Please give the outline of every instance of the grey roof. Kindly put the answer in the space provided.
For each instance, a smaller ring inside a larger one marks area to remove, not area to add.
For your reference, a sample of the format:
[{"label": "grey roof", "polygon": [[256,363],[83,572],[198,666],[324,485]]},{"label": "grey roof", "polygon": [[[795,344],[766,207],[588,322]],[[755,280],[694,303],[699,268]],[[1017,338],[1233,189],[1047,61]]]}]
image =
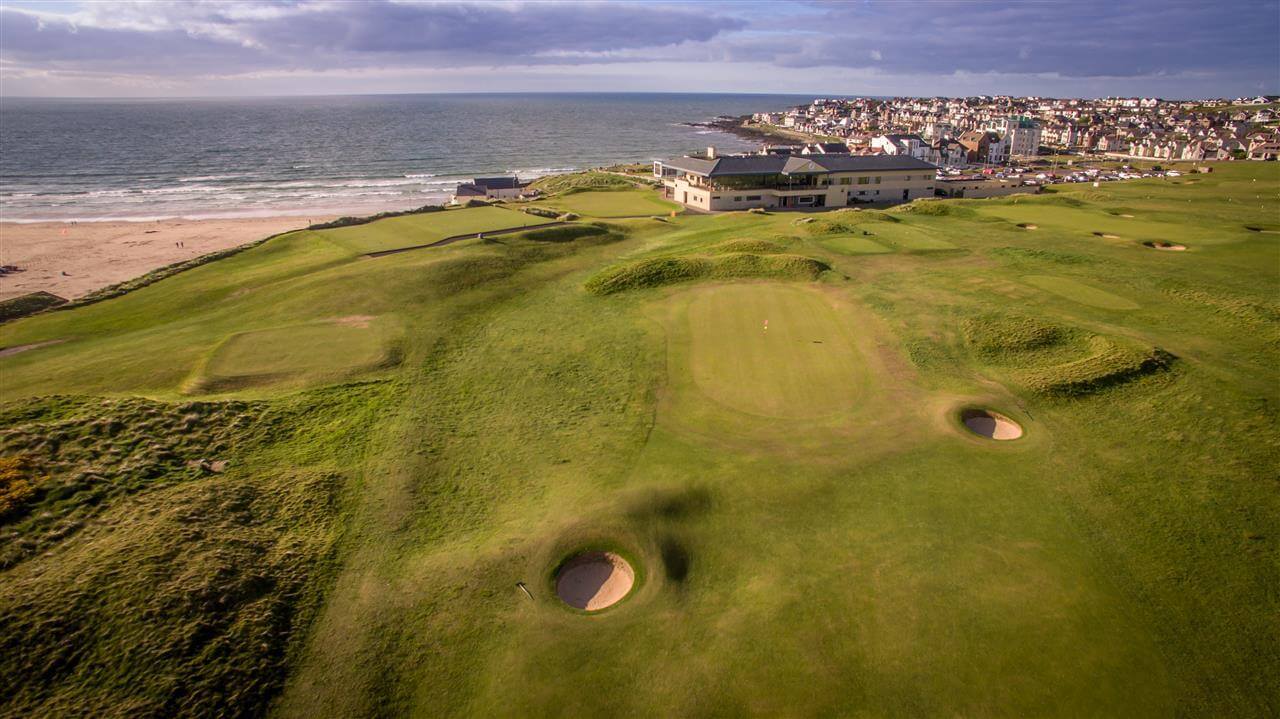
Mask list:
[{"label": "grey roof", "polygon": [[677,158],[662,162],[665,166],[708,177],[743,175],[774,174],[823,174],[835,172],[910,170],[936,170],[936,165],[909,156],[895,155],[850,155],[840,154],[824,155],[820,154],[801,156],[739,155],[722,156],[713,160],[688,157]]},{"label": "grey roof", "polygon": [[474,178],[473,184],[490,190],[513,189],[519,189],[521,185],[517,177],[490,177],[486,178]]}]

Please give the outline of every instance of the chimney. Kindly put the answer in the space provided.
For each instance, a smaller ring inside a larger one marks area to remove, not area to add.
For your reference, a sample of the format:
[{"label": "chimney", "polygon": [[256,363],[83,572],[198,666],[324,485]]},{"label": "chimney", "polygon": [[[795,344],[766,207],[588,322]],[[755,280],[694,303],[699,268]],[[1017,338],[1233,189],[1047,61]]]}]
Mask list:
[{"label": "chimney", "polygon": [[708,146],[706,150],[706,159],[716,159],[716,150],[714,146]]}]

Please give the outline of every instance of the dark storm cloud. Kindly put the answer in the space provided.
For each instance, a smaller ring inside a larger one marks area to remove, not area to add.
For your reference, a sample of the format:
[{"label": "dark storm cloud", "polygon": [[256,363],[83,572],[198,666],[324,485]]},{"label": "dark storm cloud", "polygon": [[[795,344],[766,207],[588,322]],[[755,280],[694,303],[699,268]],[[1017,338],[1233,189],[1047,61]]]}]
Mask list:
[{"label": "dark storm cloud", "polygon": [[731,59],[761,61],[794,68],[822,66],[875,67],[893,73],[997,72],[1002,73],[1054,73],[1071,77],[1118,76],[1232,71],[1274,76],[1280,72],[1280,5],[1274,0],[1233,6],[1231,13],[1209,2],[1145,2],[895,3],[819,5],[823,11],[787,32],[738,38],[720,44]]}]

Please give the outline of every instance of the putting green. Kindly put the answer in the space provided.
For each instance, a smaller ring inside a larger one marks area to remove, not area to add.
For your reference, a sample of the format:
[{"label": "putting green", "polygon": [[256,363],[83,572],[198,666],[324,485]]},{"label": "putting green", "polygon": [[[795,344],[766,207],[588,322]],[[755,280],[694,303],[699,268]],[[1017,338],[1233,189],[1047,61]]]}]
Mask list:
[{"label": "putting green", "polygon": [[920,228],[908,226],[903,223],[880,223],[872,230],[878,242],[888,243],[908,252],[924,252],[953,250],[958,249],[956,245],[937,236],[933,233]]},{"label": "putting green", "polygon": [[842,324],[821,294],[813,290],[780,284],[742,284],[706,288],[689,304],[688,315],[691,331],[690,369],[699,390],[717,402],[742,412],[776,418],[795,419],[819,417],[851,407],[861,386],[861,361]]},{"label": "putting green", "polygon": [[853,255],[866,254],[880,254],[891,253],[892,250],[866,237],[855,235],[845,235],[819,239],[819,244],[828,249],[837,253]]},{"label": "putting green", "polygon": [[621,217],[643,215],[665,215],[681,209],[679,205],[663,200],[652,190],[589,191],[575,193],[556,198],[548,203],[558,208],[584,216],[597,217]]},{"label": "putting green", "polygon": [[204,389],[229,389],[288,381],[303,381],[337,376],[383,364],[389,360],[388,333],[384,323],[368,317],[353,317],[330,321],[244,332],[231,336],[216,349],[206,364],[199,385]]},{"label": "putting green", "polygon": [[1030,284],[1042,290],[1088,306],[1113,310],[1134,310],[1139,308],[1138,304],[1128,299],[1071,279],[1047,275],[1027,275],[1022,278]]}]

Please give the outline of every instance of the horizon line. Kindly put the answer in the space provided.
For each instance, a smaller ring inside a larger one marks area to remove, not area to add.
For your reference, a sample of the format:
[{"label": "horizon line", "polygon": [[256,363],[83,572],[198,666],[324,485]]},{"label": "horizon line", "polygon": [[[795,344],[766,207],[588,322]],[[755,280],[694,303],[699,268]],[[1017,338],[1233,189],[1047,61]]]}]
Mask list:
[{"label": "horizon line", "polygon": [[[897,95],[803,92],[685,91],[647,91],[554,90],[544,91],[431,91],[409,92],[331,93],[217,95],[14,95],[0,94],[0,100],[213,100],[360,97],[384,97],[442,95],[471,95],[476,96],[511,95],[675,95],[679,96],[724,95],[771,97],[805,97],[841,99],[850,98],[870,98],[875,99],[906,98],[923,99],[944,98],[948,99],[982,97],[1037,98],[1051,100],[1075,99],[1082,100],[1153,98],[1166,102],[1181,102],[1236,99],[1225,96],[1169,98],[1156,95],[1129,95],[1061,96],[1032,94],[986,93],[963,95],[948,95],[942,94],[920,95],[907,94]],[[1266,93],[1258,93],[1261,97],[1279,97]]]}]

